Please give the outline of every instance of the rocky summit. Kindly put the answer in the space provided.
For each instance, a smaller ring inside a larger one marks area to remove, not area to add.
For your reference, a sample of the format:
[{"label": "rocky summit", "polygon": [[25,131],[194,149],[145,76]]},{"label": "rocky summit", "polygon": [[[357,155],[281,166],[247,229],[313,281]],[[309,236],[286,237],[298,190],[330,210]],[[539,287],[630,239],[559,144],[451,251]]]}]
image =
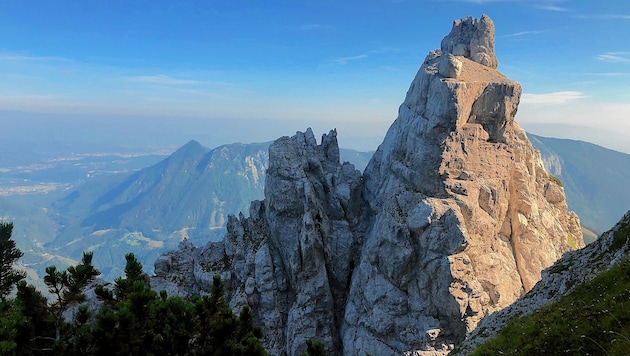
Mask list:
[{"label": "rocky summit", "polygon": [[311,130],[275,141],[270,147],[264,201],[252,201],[249,216],[229,217],[225,239],[199,248],[183,241],[179,250],[166,253],[155,262],[154,288],[185,296],[208,291],[214,275],[220,274],[226,283],[227,298],[233,307],[249,305],[264,333],[264,343],[271,354],[298,355],[305,351],[307,338],[322,341],[330,355],[364,355],[444,355],[462,342],[484,317],[511,304],[535,285],[543,270],[568,251],[584,246],[578,216],[568,212],[563,189],[545,170],[540,157],[514,119],[522,87],[499,73],[494,48],[494,25],[488,16],[456,20],[450,33],[442,41],[440,50],[430,51],[410,87],[396,119],[363,174],[348,163],[340,163],[335,130],[324,136],[318,144]]}]

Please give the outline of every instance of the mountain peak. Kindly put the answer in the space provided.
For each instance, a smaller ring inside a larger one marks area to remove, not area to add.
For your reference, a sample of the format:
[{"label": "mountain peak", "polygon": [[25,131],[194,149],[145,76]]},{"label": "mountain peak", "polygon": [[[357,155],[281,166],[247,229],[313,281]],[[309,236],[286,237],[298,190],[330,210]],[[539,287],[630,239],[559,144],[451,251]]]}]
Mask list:
[{"label": "mountain peak", "polygon": [[195,140],[191,140],[177,150],[188,151],[207,151],[208,149]]},{"label": "mountain peak", "polygon": [[181,260],[191,260],[188,251],[162,259],[161,272],[154,281],[196,280],[197,289],[207,287],[216,273],[226,277],[232,305],[249,305],[260,325],[265,329],[265,343],[271,353],[301,355],[309,338],[323,341],[329,354],[391,354],[444,355],[464,339],[483,317],[512,303],[539,280],[542,271],[567,251],[583,246],[578,217],[568,212],[563,189],[550,180],[540,157],[514,119],[521,92],[520,85],[497,72],[494,51],[494,27],[487,15],[478,20],[469,18],[456,21],[450,34],[442,41],[442,51],[431,51],[410,86],[399,113],[362,176],[351,164],[340,164],[335,130],[324,136],[319,146],[311,130],[276,140],[270,147],[264,202],[252,202],[249,218],[230,218],[225,240],[207,246],[194,257],[194,269],[187,271],[175,271]]},{"label": "mountain peak", "polygon": [[182,161],[197,161],[210,150],[195,140],[191,140],[179,148],[170,156],[165,160],[172,163]]},{"label": "mountain peak", "polygon": [[453,27],[450,33],[441,41],[441,50],[443,55],[450,54],[464,57],[476,62],[492,68],[497,68],[498,64],[494,49],[495,37],[495,30],[493,21],[487,15],[483,15],[479,20],[472,17],[467,17],[453,22]]}]

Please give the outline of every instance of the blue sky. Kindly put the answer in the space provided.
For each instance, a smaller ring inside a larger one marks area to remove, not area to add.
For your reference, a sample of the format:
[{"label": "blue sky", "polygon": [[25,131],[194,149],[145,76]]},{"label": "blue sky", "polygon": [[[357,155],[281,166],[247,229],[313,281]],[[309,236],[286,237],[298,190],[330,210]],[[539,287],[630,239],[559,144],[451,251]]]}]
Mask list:
[{"label": "blue sky", "polygon": [[[499,71],[522,84],[524,93],[516,120],[528,131],[549,136],[582,139],[630,153],[630,3],[626,0],[587,1],[579,0],[493,0],[459,1],[440,0],[288,1],[214,1],[112,0],[108,1],[8,0],[0,2],[0,120],[25,120],[29,113],[53,121],[62,115],[84,125],[107,128],[112,122],[131,121],[140,127],[159,121],[164,130],[195,127],[181,134],[215,131],[214,142],[201,142],[210,145],[235,141],[249,142],[270,140],[310,126],[319,133],[337,127],[342,146],[374,150],[395,117],[410,83],[428,51],[439,47],[440,41],[450,30],[453,19],[488,14],[495,23]],[[159,139],[159,129],[151,131]]]}]

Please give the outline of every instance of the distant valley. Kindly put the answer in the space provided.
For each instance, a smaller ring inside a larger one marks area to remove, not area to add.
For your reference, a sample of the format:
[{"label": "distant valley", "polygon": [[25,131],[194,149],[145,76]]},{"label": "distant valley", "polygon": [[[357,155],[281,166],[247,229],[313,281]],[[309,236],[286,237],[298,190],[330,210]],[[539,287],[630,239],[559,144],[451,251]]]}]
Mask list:
[{"label": "distant valley", "polygon": [[[269,143],[224,145],[210,150],[193,140],[168,156],[163,149],[150,152],[88,153],[76,154],[65,152],[58,157],[51,154],[31,156],[20,166],[18,157],[0,167],[0,216],[15,223],[14,237],[26,255],[21,261],[33,281],[42,277],[45,267],[52,264],[64,266],[78,260],[84,250],[95,250],[95,262],[108,280],[120,275],[125,253],[134,252],[151,274],[155,258],[165,251],[175,248],[184,237],[198,245],[222,238],[228,214],[248,213],[250,200],[262,199]],[[584,226],[599,234],[613,225],[628,208],[624,203],[630,201],[629,193],[624,189],[630,182],[630,156],[584,142],[546,138],[529,134],[536,149],[540,150],[547,170],[563,182],[570,209],[577,212]],[[349,161],[362,171],[373,153],[341,149],[341,161]]]}]

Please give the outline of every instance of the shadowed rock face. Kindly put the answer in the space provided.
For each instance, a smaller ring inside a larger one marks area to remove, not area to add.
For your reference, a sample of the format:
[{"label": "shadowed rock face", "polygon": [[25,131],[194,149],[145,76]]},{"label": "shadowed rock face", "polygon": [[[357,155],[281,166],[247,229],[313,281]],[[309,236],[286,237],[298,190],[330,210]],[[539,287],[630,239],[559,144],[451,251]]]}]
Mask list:
[{"label": "shadowed rock face", "polygon": [[185,295],[208,290],[214,274],[221,274],[227,284],[228,298],[233,306],[250,305],[265,333],[265,342],[271,353],[302,354],[307,337],[323,341],[331,354],[443,354],[462,341],[483,317],[512,303],[540,279],[540,272],[567,251],[583,246],[578,218],[568,212],[562,188],[550,181],[541,160],[514,119],[521,92],[520,86],[497,72],[494,51],[494,25],[486,15],[479,20],[468,18],[454,22],[452,31],[442,42],[442,51],[430,52],[412,83],[396,119],[362,176],[349,163],[340,164],[335,130],[324,136],[318,145],[311,131],[281,138],[271,145],[264,201],[251,203],[250,217],[230,217],[225,240],[197,249],[184,248],[164,255],[156,263],[154,287]]}]

